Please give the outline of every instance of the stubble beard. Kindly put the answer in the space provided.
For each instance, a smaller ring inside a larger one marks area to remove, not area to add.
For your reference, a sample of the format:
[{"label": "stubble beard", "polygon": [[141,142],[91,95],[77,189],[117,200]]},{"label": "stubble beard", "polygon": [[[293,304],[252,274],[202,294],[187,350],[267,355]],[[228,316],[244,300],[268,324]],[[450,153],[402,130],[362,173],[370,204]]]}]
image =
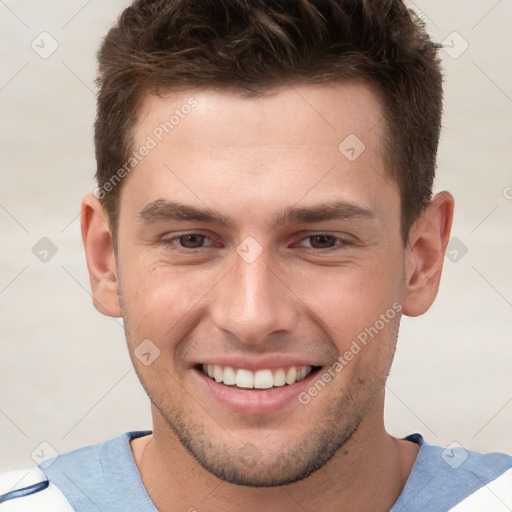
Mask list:
[{"label": "stubble beard", "polygon": [[[207,471],[222,481],[237,485],[251,487],[271,487],[288,485],[306,478],[323,467],[344,447],[348,447],[349,443],[356,433],[375,397],[385,383],[385,376],[378,387],[376,381],[371,384],[361,377],[353,376],[352,383],[357,383],[357,390],[343,390],[332,406],[321,412],[322,418],[313,417],[306,407],[298,402],[296,406],[305,409],[301,413],[312,417],[314,424],[296,441],[285,444],[279,452],[266,453],[264,448],[259,448],[252,443],[248,435],[246,443],[223,441],[216,442],[214,429],[224,434],[226,430],[213,419],[208,426],[199,417],[193,418],[173,402],[172,398],[162,386],[162,378],[158,377],[151,383],[137,372],[140,381],[153,404],[159,412],[169,430],[194,459]],[[361,389],[369,385],[376,391],[367,397],[358,396]],[[211,419],[210,414],[205,411],[203,417]],[[279,428],[268,436],[279,434]],[[233,440],[234,436],[225,435]]]},{"label": "stubble beard", "polygon": [[[288,485],[303,480],[326,465],[342,448],[346,447],[353,438],[375,399],[384,388],[394,354],[394,349],[386,370],[379,376],[367,368],[367,378],[360,372],[355,371],[345,389],[338,390],[338,395],[332,399],[333,405],[326,408],[313,426],[291,445],[287,445],[278,453],[265,453],[248,440],[242,447],[225,442],[212,442],[211,428],[225,432],[213,419],[210,428],[198,419],[188,418],[186,413],[177,406],[162,383],[169,380],[165,375],[157,375],[153,378],[146,378],[140,373],[138,364],[134,364],[137,375],[149,398],[164,420],[170,431],[201,467],[222,481],[241,486],[252,487],[272,487]],[[124,323],[126,338],[132,359],[129,315],[119,287],[118,292]],[[304,407],[303,414],[311,416],[306,407],[297,401],[297,407]],[[393,334],[396,348],[398,324]],[[212,418],[206,411],[204,417]]]}]

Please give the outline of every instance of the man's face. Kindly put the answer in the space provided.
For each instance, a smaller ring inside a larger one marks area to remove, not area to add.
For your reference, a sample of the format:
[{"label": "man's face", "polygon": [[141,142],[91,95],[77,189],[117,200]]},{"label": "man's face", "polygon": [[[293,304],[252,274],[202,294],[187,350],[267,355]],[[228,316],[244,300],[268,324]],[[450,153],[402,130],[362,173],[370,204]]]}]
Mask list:
[{"label": "man's face", "polygon": [[[135,129],[133,149],[155,144],[127,178],[121,191],[117,259],[119,292],[130,353],[140,379],[154,405],[155,435],[163,430],[174,433],[203,467],[222,479],[238,484],[266,486],[298,481],[325,464],[343,444],[347,449],[381,420],[384,384],[393,356],[400,315],[388,313],[404,299],[404,251],[400,233],[400,201],[397,185],[386,177],[383,161],[381,106],[371,89],[361,83],[345,83],[283,88],[264,98],[245,98],[234,92],[209,89],[146,97]],[[305,366],[308,376],[295,382],[294,373]],[[205,374],[209,365],[218,367],[214,379]],[[160,126],[175,113],[171,129]],[[192,96],[197,101],[192,108],[183,107]],[[202,219],[194,214],[200,211],[210,214]],[[247,388],[252,382],[262,387],[267,389]],[[323,377],[331,368],[331,379]]]}]

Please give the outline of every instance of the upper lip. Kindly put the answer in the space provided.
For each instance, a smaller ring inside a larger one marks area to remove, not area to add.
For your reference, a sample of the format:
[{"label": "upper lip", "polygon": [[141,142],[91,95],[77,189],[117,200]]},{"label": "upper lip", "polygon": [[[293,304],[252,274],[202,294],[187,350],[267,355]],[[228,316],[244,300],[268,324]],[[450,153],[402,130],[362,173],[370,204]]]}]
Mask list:
[{"label": "upper lip", "polygon": [[209,357],[197,362],[197,364],[214,365],[224,367],[228,366],[237,369],[246,369],[254,372],[259,370],[268,369],[274,369],[290,367],[317,366],[323,366],[320,364],[310,359],[295,357],[279,354],[268,354],[257,358],[245,356],[229,356]]}]

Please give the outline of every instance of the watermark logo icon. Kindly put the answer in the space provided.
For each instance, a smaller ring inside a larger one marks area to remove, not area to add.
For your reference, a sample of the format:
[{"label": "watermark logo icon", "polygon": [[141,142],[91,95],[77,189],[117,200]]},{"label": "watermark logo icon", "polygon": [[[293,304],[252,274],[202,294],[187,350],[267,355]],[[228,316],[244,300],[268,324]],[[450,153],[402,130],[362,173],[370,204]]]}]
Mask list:
[{"label": "watermark logo icon", "polygon": [[58,49],[59,45],[57,41],[52,35],[45,31],[42,31],[31,43],[31,48],[43,59],[47,59]]},{"label": "watermark logo icon", "polygon": [[451,443],[442,451],[441,456],[444,461],[453,469],[456,469],[462,465],[467,459],[469,455],[466,449],[465,449],[457,442],[455,441]]},{"label": "watermark logo icon", "polygon": [[457,59],[469,48],[469,44],[458,31],[454,31],[446,37],[442,43],[444,51],[453,59]]},{"label": "watermark logo icon", "polygon": [[252,263],[260,256],[263,251],[262,246],[252,237],[247,237],[237,246],[236,251],[242,258],[247,263]]},{"label": "watermark logo icon", "polygon": [[468,248],[460,239],[456,237],[452,237],[449,242],[446,251],[445,257],[453,263],[457,263],[467,254]]},{"label": "watermark logo icon", "polygon": [[353,162],[365,151],[366,147],[364,143],[354,134],[350,134],[339,144],[338,149],[349,161]]},{"label": "watermark logo icon", "polygon": [[46,263],[49,261],[57,254],[58,250],[57,246],[47,237],[42,237],[32,248],[32,252],[42,263]]},{"label": "watermark logo icon", "polygon": [[44,469],[50,467],[59,455],[58,451],[47,441],[42,441],[31,453],[31,457],[35,463],[39,465]]},{"label": "watermark logo icon", "polygon": [[138,345],[134,351],[134,354],[141,363],[146,366],[150,366],[160,355],[160,350],[155,343],[154,343],[149,339],[145,339]]},{"label": "watermark logo icon", "polygon": [[252,468],[256,466],[258,462],[262,455],[260,450],[251,442],[248,442],[239,450],[238,454],[242,463],[248,467]]}]

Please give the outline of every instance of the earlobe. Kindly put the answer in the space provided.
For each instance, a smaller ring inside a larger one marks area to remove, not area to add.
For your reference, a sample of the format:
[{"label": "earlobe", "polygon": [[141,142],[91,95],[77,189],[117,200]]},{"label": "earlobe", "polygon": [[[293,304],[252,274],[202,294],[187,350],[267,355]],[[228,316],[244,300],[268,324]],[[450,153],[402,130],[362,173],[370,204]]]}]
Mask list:
[{"label": "earlobe", "polygon": [[410,316],[419,316],[428,310],[437,296],[444,259],[445,252],[450,236],[453,217],[454,200],[451,194],[447,192],[441,192],[432,197],[432,201],[410,231],[405,261],[406,267],[405,299],[403,305],[403,314]]},{"label": "earlobe", "polygon": [[81,223],[82,238],[85,250],[94,305],[98,311],[107,316],[120,317],[121,313],[117,291],[117,270],[111,234],[106,214],[100,202],[96,196],[89,194],[82,200]]}]

